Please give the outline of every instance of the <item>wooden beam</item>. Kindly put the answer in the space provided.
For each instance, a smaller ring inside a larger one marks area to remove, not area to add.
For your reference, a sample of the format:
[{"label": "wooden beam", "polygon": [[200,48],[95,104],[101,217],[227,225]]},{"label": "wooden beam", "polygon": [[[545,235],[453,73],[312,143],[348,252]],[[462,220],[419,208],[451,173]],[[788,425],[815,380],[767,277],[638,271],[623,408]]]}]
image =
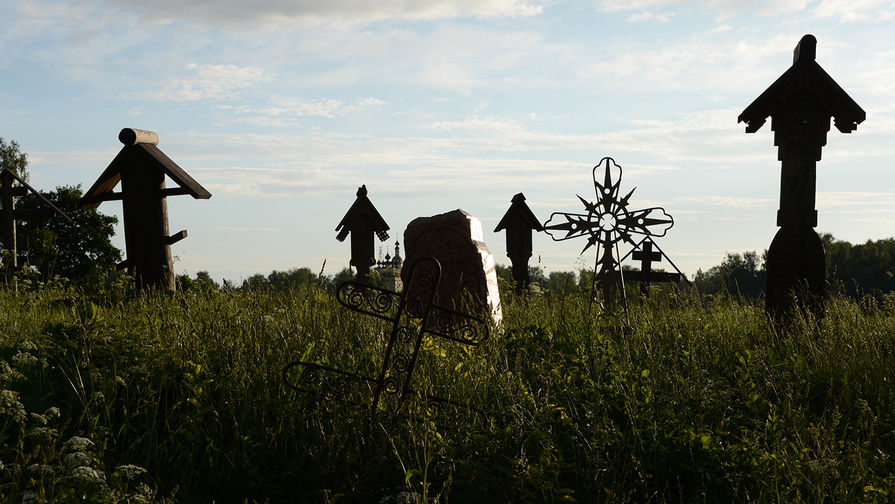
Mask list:
[{"label": "wooden beam", "polygon": [[165,241],[169,246],[187,237],[187,230],[182,230],[177,233],[166,238]]}]

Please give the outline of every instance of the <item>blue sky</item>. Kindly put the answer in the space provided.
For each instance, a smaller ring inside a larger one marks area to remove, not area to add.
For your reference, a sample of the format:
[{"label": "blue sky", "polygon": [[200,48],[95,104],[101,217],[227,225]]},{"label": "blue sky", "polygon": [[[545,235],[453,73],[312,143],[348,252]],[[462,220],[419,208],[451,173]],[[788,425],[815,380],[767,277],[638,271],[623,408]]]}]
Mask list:
[{"label": "blue sky", "polygon": [[[204,270],[237,281],[253,273],[305,266],[332,274],[348,264],[349,245],[335,241],[335,228],[362,183],[392,230],[383,252],[390,252],[409,220],[461,208],[483,220],[486,242],[500,263],[507,264],[503,234],[491,233],[515,194],[521,191],[542,223],[554,211],[581,211],[576,194],[593,201],[592,167],[607,155],[623,167],[622,192],[638,187],[631,199],[632,208],[664,206],[676,224],[658,244],[687,274],[719,264],[725,253],[766,249],[774,233],[780,173],[770,125],[748,136],[737,115],[790,65],[795,44],[808,32],[818,37],[817,60],[867,112],[867,120],[848,136],[832,129],[818,169],[818,230],[854,242],[895,236],[895,2],[871,0],[688,1],[684,0],[383,0],[136,1],[132,0],[0,1],[0,137],[17,140],[30,157],[31,184],[41,189],[78,184],[87,189],[121,148],[116,136],[123,126],[157,131],[161,149],[214,194],[207,202],[183,196],[168,199],[171,232],[187,228],[189,237],[173,246],[178,274]],[[593,265],[593,255],[579,256],[583,242],[556,242],[539,233],[532,262],[553,271]],[[120,216],[120,202],[105,202],[98,210]],[[123,249],[123,230],[119,228],[115,243]]]}]

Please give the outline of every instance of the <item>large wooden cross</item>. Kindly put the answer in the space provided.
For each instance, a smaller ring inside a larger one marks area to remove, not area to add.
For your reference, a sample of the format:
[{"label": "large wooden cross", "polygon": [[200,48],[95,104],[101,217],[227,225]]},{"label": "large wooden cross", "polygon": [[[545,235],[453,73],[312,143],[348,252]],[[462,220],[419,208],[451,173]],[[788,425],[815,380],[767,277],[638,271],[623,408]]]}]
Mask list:
[{"label": "large wooden cross", "polygon": [[757,132],[770,116],[781,167],[780,203],[777,218],[778,230],[768,250],[767,265],[766,310],[778,320],[798,304],[803,304],[822,317],[825,286],[825,260],[822,242],[813,228],[817,226],[817,212],[815,208],[816,166],[826,142],[832,118],[837,129],[843,133],[851,133],[866,117],[866,112],[815,62],[817,38],[809,34],[804,36],[795,48],[792,66],[741,113],[737,122],[746,122],[746,133]]},{"label": "large wooden cross", "polygon": [[[120,131],[119,140],[125,145],[115,158],[80,200],[82,208],[96,208],[103,201],[122,200],[126,251],[127,259],[118,267],[125,268],[134,276],[138,292],[150,288],[160,288],[172,292],[176,289],[170,245],[185,238],[188,233],[184,230],[169,236],[166,196],[187,194],[196,199],[209,199],[211,194],[157,147],[159,140],[155,132],[127,128]],[[176,183],[178,187],[166,188],[166,176]],[[121,181],[121,192],[112,191]]]},{"label": "large wooden cross", "polygon": [[[425,257],[416,262],[402,294],[353,281],[345,282],[338,288],[337,298],[342,305],[350,309],[391,323],[391,330],[377,375],[370,376],[317,363],[298,360],[287,365],[283,371],[283,378],[287,386],[297,391],[314,394],[328,400],[347,400],[354,386],[367,385],[374,391],[370,408],[371,419],[380,413],[393,420],[399,413],[413,390],[412,381],[424,337],[431,336],[474,347],[488,337],[489,326],[483,319],[435,305],[433,301],[441,276],[441,266],[435,258]],[[460,403],[426,393],[427,406],[432,410],[453,406],[464,406]]]}]

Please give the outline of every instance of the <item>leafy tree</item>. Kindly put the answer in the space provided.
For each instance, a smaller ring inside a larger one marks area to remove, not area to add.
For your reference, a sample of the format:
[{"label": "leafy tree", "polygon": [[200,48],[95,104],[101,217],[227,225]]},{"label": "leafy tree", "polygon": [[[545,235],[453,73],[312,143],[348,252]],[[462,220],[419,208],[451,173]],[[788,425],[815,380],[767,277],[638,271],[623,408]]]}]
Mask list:
[{"label": "leafy tree", "polygon": [[8,169],[24,180],[28,180],[27,165],[28,162],[26,153],[21,152],[19,144],[14,139],[8,143],[0,136],[0,171],[4,168]]},{"label": "leafy tree", "polygon": [[208,271],[199,271],[196,273],[196,277],[193,282],[193,286],[198,289],[204,291],[216,291],[221,289],[221,286],[213,279],[209,275]]},{"label": "leafy tree", "polygon": [[[111,242],[117,217],[100,214],[94,209],[80,209],[78,202],[82,195],[81,186],[61,186],[50,192],[40,193],[69,216],[71,221],[55,215],[49,217],[19,221],[17,227],[19,254],[23,262],[37,268],[46,279],[55,276],[65,277],[86,286],[103,280],[114,271],[121,258],[121,252]],[[22,198],[18,208],[45,208],[46,204],[35,196],[29,195]]]}]

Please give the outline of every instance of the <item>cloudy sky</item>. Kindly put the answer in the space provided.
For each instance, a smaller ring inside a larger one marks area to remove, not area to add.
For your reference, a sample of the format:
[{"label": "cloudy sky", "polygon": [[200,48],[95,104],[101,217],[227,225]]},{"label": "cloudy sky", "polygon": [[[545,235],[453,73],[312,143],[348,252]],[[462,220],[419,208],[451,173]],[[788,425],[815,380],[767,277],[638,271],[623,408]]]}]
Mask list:
[{"label": "cloudy sky", "polygon": [[[819,230],[853,242],[895,236],[895,3],[891,0],[577,0],[189,0],[0,0],[0,137],[17,140],[30,157],[31,185],[48,190],[60,185],[90,186],[121,148],[116,136],[123,126],[157,131],[161,149],[214,194],[210,200],[169,197],[170,231],[188,229],[189,237],[173,246],[178,274],[209,270],[214,277],[238,281],[253,273],[305,266],[332,274],[348,264],[349,244],[337,242],[335,228],[362,183],[392,230],[382,252],[391,251],[410,219],[461,208],[483,220],[486,242],[500,263],[507,264],[503,235],[492,232],[514,195],[521,191],[542,223],[555,211],[583,211],[576,194],[593,201],[592,167],[607,155],[623,167],[622,192],[635,188],[631,208],[664,206],[676,225],[658,243],[686,274],[718,264],[726,253],[766,249],[774,235],[780,172],[769,124],[748,136],[736,116],[791,64],[793,47],[806,32],[818,37],[817,60],[867,112],[867,120],[848,136],[832,129],[818,169]],[[549,270],[569,270],[594,263],[592,254],[578,255],[585,243],[553,241],[542,233],[536,237],[534,261]],[[100,205],[99,211],[120,216],[120,201]],[[121,227],[115,243],[124,248]]]}]

